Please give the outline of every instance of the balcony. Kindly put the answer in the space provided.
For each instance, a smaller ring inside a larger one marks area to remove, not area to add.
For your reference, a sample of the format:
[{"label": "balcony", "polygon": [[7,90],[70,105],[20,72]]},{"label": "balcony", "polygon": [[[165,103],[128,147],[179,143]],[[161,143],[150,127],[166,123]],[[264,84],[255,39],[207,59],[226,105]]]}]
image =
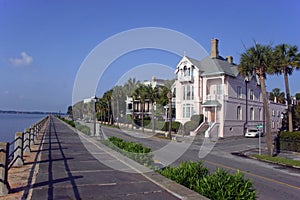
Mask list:
[{"label": "balcony", "polygon": [[193,76],[179,76],[178,78],[179,82],[193,82]]}]

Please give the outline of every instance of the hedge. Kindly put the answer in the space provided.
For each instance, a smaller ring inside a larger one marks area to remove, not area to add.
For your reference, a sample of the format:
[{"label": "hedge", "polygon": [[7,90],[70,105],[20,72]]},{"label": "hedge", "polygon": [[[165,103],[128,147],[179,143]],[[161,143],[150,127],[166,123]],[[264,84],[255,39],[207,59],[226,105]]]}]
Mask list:
[{"label": "hedge", "polygon": [[279,144],[280,150],[285,150],[289,151],[300,152],[300,132],[298,131],[294,132],[281,132],[279,135]]},{"label": "hedge", "polygon": [[116,137],[112,136],[114,137],[111,137],[107,140],[103,141],[104,144],[119,152],[128,157],[134,160],[143,165],[147,166],[151,166],[151,165],[153,162],[153,156],[152,151],[150,148],[146,147],[143,146],[139,143],[124,141],[123,139]]},{"label": "hedge", "polygon": [[169,167],[169,166],[162,170],[158,170],[159,173],[173,180],[178,183],[195,191],[211,199],[219,200],[220,199],[246,199],[252,200],[256,198],[256,192],[253,188],[252,182],[249,180],[244,178],[244,175],[238,171],[234,174],[230,174],[223,169],[219,169],[215,172],[210,174],[207,168],[203,167],[201,161],[197,162],[186,162],[180,163],[179,167]]}]

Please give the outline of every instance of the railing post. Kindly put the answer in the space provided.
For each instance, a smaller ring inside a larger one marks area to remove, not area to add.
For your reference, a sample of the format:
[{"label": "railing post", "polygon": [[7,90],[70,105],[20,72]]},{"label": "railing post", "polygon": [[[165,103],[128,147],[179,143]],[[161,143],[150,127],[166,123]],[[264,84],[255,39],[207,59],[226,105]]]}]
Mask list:
[{"label": "railing post", "polygon": [[33,126],[31,126],[30,129],[30,145],[35,144],[35,135]]},{"label": "railing post", "polygon": [[8,165],[9,147],[9,143],[5,142],[0,142],[0,196],[8,195],[10,188],[8,181]]},{"label": "railing post", "polygon": [[28,128],[27,127],[24,131],[23,141],[24,147],[23,146],[24,150],[23,151],[27,153],[28,152],[30,152],[30,132]]},{"label": "railing post", "polygon": [[14,157],[15,161],[13,165],[14,166],[22,166],[24,164],[23,157],[23,133],[21,132],[17,132],[15,135],[14,153]]}]

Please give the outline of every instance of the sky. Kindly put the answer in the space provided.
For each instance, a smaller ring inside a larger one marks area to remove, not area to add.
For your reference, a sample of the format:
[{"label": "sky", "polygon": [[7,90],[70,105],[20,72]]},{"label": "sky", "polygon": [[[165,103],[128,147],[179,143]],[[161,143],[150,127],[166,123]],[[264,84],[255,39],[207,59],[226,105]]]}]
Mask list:
[{"label": "sky", "polygon": [[[81,67],[94,49],[117,34],[133,29],[148,27],[157,27],[176,31],[193,39],[209,53],[211,37],[219,39],[219,51],[221,56],[232,55],[235,63],[239,63],[240,54],[244,52],[245,48],[253,45],[255,41],[259,43],[276,45],[282,43],[286,43],[300,47],[300,30],[299,26],[300,14],[300,0],[278,0],[268,1],[254,0],[248,1],[232,0],[228,1],[172,0],[100,0],[96,1],[92,0],[0,0],[0,110],[14,110],[66,112],[68,106],[72,104],[73,89]],[[180,56],[163,50],[146,48],[125,53],[112,61],[97,82],[95,94],[99,96],[113,87],[134,70],[152,63],[166,66],[170,71],[170,78],[175,75],[172,71],[176,66],[183,55],[189,56],[190,48],[184,47]],[[267,87],[269,91],[277,87],[284,91],[283,76],[267,76]],[[290,86],[292,95],[299,92],[300,71],[295,71],[290,78]],[[154,76],[161,78],[157,69],[155,75],[143,69],[135,74],[142,74],[141,79],[148,79]],[[99,60],[105,59],[99,55]]]}]

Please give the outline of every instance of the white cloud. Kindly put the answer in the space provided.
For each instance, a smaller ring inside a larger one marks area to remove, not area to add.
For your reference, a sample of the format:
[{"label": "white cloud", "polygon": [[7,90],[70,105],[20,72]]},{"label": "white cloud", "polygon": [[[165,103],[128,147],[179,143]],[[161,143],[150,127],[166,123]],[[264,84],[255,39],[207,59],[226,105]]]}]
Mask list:
[{"label": "white cloud", "polygon": [[34,59],[25,52],[21,52],[21,58],[11,58],[9,59],[10,63],[16,66],[25,66],[31,64],[33,60]]}]

